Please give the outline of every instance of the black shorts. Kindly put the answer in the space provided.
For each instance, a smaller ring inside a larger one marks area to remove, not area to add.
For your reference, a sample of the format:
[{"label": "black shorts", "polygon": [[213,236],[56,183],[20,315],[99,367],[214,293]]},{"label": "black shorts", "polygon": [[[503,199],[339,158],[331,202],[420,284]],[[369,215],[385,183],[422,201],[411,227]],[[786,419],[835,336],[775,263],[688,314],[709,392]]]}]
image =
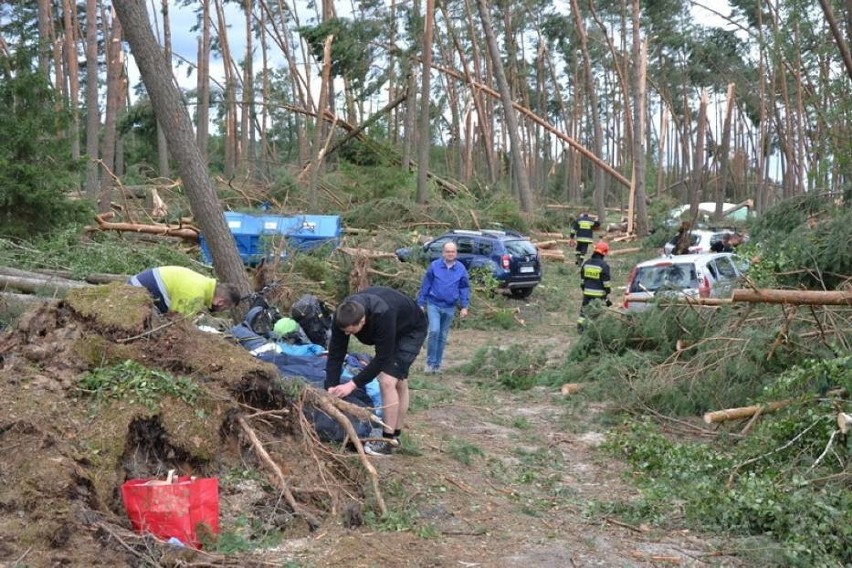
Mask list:
[{"label": "black shorts", "polygon": [[427,335],[428,329],[424,319],[424,325],[409,332],[398,339],[396,351],[394,355],[394,371],[390,374],[396,378],[402,380],[407,379],[410,368],[419,354]]}]

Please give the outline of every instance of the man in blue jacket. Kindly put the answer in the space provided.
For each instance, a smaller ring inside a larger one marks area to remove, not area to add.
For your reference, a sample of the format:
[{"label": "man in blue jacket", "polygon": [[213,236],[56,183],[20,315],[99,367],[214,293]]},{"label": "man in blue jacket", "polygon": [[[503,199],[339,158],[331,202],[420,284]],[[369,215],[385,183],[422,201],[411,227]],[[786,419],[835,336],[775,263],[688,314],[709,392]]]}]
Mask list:
[{"label": "man in blue jacket", "polygon": [[456,307],[460,307],[459,315],[463,318],[467,316],[470,297],[470,285],[467,271],[463,264],[457,261],[457,246],[451,240],[443,245],[441,258],[432,262],[424,275],[416,303],[427,312],[428,318],[427,358],[425,368],[426,374],[436,374],[441,372],[441,365],[450,327],[454,318]]},{"label": "man in blue jacket", "polygon": [[[399,439],[409,405],[409,390],[407,380],[410,367],[418,355],[427,334],[427,323],[425,315],[412,299],[393,289],[385,287],[369,287],[348,297],[335,310],[328,350],[325,386],[329,393],[344,399],[357,388],[362,388],[374,378],[378,378],[383,404],[383,440],[367,443],[364,449],[368,454],[380,456],[391,455],[399,445]],[[350,381],[341,383],[341,374],[351,335],[355,336],[362,344],[375,346],[375,357]]]}]

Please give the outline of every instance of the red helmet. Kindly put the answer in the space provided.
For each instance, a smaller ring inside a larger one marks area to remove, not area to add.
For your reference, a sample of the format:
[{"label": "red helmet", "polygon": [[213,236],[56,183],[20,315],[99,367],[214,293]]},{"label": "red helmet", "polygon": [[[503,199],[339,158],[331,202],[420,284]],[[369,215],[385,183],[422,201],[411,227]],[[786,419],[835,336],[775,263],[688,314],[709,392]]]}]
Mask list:
[{"label": "red helmet", "polygon": [[607,255],[609,252],[609,245],[604,241],[598,241],[594,246],[593,252],[598,253],[602,255]]}]

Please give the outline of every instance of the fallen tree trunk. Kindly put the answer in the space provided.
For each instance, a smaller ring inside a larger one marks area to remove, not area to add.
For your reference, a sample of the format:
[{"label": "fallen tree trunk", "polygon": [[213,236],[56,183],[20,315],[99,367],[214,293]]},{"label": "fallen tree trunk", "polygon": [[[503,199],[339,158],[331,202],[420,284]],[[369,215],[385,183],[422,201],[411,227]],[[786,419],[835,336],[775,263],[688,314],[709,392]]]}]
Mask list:
[{"label": "fallen tree trunk", "polygon": [[634,294],[629,294],[624,297],[625,301],[629,303],[652,303],[657,301],[661,301],[667,303],[678,303],[694,305],[713,306],[723,305],[732,303],[732,299],[716,298],[702,298],[680,297],[662,297],[658,298],[654,296],[645,296]]},{"label": "fallen tree trunk", "polygon": [[790,290],[764,289],[735,289],[732,298],[734,302],[766,303],[781,304],[810,305],[852,305],[852,290],[830,291]]},{"label": "fallen tree trunk", "polygon": [[92,286],[90,284],[83,282],[62,279],[50,278],[31,278],[2,274],[0,274],[0,287],[4,288],[11,288],[32,294],[38,293],[56,295],[63,295],[72,289]]},{"label": "fallen tree trunk", "polygon": [[765,405],[757,405],[713,411],[705,413],[703,418],[705,423],[709,424],[716,423],[720,423],[729,420],[737,420],[751,417],[758,413],[774,412],[790,404],[791,401],[778,401],[772,402]]},{"label": "fallen tree trunk", "polygon": [[[105,284],[113,282],[125,282],[131,276],[127,275],[101,273],[92,273],[84,277],[85,282],[92,284]],[[53,276],[69,280],[74,280],[72,273],[68,271],[44,269],[34,270],[34,274],[39,275]],[[4,270],[2,267],[0,271]]]},{"label": "fallen tree trunk", "polygon": [[46,302],[57,302],[57,298],[51,298],[29,294],[21,294],[10,292],[0,292],[0,304],[10,305],[17,304],[23,304],[27,305]]},{"label": "fallen tree trunk", "polygon": [[[735,289],[731,298],[704,298],[678,297],[664,298],[665,302],[691,304],[709,306],[717,306],[737,302],[801,305],[847,305],[852,306],[852,290],[844,291],[822,291],[800,290],[766,289]],[[656,301],[657,297],[628,294],[625,298],[626,302],[648,303]]]},{"label": "fallen tree trunk", "polygon": [[176,226],[160,224],[147,225],[143,224],[119,222],[109,222],[106,217],[111,217],[112,213],[102,215],[95,215],[98,226],[86,226],[85,230],[89,232],[113,230],[112,231],[136,233],[142,233],[166,236],[177,237],[194,242],[198,241],[199,232],[197,228],[180,225]]}]

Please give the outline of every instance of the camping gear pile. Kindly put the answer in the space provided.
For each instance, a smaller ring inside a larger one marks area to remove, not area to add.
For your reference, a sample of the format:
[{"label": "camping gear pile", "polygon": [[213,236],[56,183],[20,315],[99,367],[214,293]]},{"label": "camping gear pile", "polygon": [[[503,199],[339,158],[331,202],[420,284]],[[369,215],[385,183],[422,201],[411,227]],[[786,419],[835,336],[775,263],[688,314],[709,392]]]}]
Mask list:
[{"label": "camping gear pile", "polygon": [[[243,321],[229,329],[231,336],[257,358],[275,364],[284,380],[301,380],[315,388],[324,390],[326,357],[332,322],[332,312],[326,304],[314,295],[304,294],[292,305],[290,317],[282,316],[278,309],[269,305],[262,294],[256,296]],[[317,408],[312,407],[305,410],[320,438],[326,441],[343,441],[346,435],[339,423]],[[362,407],[373,408],[376,415],[381,416],[381,396],[378,382],[374,379],[363,389],[356,389],[342,400]],[[368,364],[371,356],[360,353],[349,353],[345,359],[342,380],[350,380]],[[359,438],[366,438],[370,436],[373,426],[370,422],[348,416]]]}]

